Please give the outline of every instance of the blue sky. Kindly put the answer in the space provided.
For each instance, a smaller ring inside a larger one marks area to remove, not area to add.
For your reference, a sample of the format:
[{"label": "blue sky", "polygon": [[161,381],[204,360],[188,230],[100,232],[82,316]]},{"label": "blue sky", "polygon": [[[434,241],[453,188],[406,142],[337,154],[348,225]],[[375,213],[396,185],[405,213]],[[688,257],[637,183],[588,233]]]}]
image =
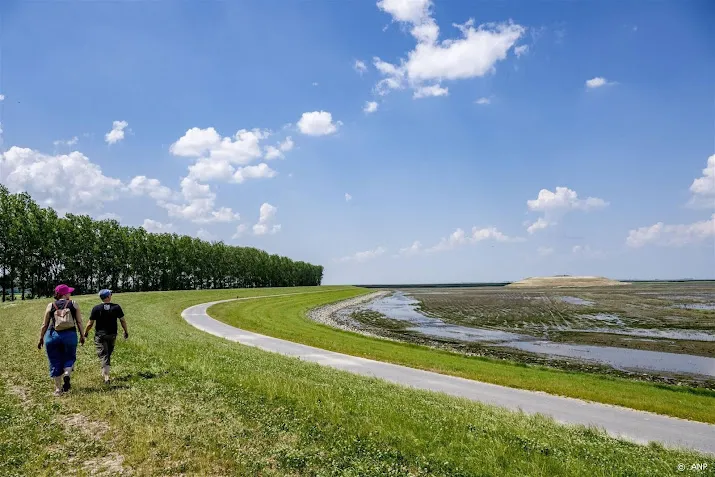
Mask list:
[{"label": "blue sky", "polygon": [[326,266],[325,283],[395,283],[517,280],[526,276],[560,274],[604,275],[615,278],[713,278],[715,263],[715,32],[711,27],[715,12],[712,2],[478,2],[391,0],[357,2],[272,0],[264,2],[2,2],[1,100],[2,152],[0,180],[14,191],[27,189],[38,201],[63,211],[118,218],[124,224],[199,236],[262,249]]}]

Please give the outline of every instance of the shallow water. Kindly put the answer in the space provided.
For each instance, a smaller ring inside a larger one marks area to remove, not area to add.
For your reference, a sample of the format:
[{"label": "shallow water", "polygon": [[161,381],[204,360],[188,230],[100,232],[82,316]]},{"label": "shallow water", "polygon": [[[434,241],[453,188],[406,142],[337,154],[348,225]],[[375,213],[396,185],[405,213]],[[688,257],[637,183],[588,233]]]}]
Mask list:
[{"label": "shallow water", "polygon": [[580,298],[571,296],[562,296],[557,298],[560,299],[560,300],[570,304],[576,305],[589,306],[594,304],[594,302]]},{"label": "shallow water", "polygon": [[567,328],[560,328],[561,331],[586,332],[603,333],[623,335],[638,337],[663,338],[678,340],[705,341],[715,341],[715,334],[696,330],[681,330],[659,329],[645,329],[623,328],[599,328],[583,329]]},{"label": "shallow water", "polygon": [[[618,369],[636,369],[698,374],[715,376],[715,358],[710,358],[680,354],[610,347],[583,345],[576,345],[539,340],[527,335],[492,329],[468,327],[448,324],[437,318],[428,317],[416,309],[419,302],[401,292],[396,292],[359,307],[359,309],[376,311],[391,319],[406,321],[415,325],[407,329],[429,336],[454,339],[462,341],[491,343],[534,353],[575,358],[607,364]],[[569,331],[597,331],[642,336],[687,339],[715,340],[715,335],[696,331],[678,330],[643,330],[604,328],[606,329],[574,330]],[[621,320],[615,315],[587,315],[604,321]]]},{"label": "shallow water", "polygon": [[578,358],[596,362],[608,364],[617,369],[628,370],[641,369],[648,370],[698,374],[710,376],[715,376],[715,358],[711,358],[680,354],[619,348],[584,345],[574,345],[544,341],[534,341],[530,342],[509,342],[502,345],[526,351],[542,354]]},{"label": "shallow water", "polygon": [[680,304],[672,305],[672,307],[677,308],[697,310],[715,310],[715,304],[709,303],[691,303],[689,304]]},{"label": "shallow water", "polygon": [[614,314],[598,313],[597,314],[579,315],[579,317],[587,319],[601,321],[611,323],[617,325],[622,325],[624,324],[619,316]]}]

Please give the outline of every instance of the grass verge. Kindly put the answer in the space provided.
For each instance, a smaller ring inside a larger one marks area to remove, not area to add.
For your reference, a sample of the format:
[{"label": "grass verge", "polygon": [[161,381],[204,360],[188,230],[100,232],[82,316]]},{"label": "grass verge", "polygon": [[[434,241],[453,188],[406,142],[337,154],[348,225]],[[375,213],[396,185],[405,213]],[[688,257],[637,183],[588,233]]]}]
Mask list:
[{"label": "grass verge", "polygon": [[311,321],[304,316],[308,310],[329,300],[336,302],[365,292],[354,289],[332,292],[327,295],[309,295],[220,304],[210,307],[209,314],[217,319],[240,328],[329,350],[413,367],[516,388],[542,391],[558,395],[623,406],[702,422],[715,423],[715,391],[633,381],[627,379],[558,370],[478,357],[469,357],[455,353],[437,350],[418,345],[382,340],[331,328]]},{"label": "grass verge", "polygon": [[[129,342],[119,340],[113,359],[114,385],[103,388],[96,356],[90,344],[80,349],[71,394],[53,399],[45,355],[34,347],[46,300],[0,307],[0,436],[0,475],[116,475],[123,471],[139,475],[240,475],[445,476],[676,475],[678,463],[704,461],[702,455],[618,441],[590,428],[560,426],[543,417],[518,414],[451,397],[409,389],[257,350],[213,337],[191,327],[180,318],[180,311],[192,305],[221,299],[301,291],[301,289],[138,293],[114,296],[126,312],[131,334]],[[362,292],[352,290],[243,302],[243,306],[276,300],[286,306],[295,299],[299,309]],[[291,315],[271,314],[276,322],[291,320]],[[79,298],[85,312],[95,298]]]}]

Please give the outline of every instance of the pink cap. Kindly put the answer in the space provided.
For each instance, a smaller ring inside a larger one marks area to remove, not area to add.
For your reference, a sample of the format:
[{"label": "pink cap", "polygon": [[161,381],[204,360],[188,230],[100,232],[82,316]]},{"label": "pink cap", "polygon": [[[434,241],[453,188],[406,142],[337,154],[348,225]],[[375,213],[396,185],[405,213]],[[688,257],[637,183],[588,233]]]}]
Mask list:
[{"label": "pink cap", "polygon": [[69,285],[63,284],[59,284],[55,289],[55,294],[61,296],[70,294],[74,292],[74,288],[67,286]]}]

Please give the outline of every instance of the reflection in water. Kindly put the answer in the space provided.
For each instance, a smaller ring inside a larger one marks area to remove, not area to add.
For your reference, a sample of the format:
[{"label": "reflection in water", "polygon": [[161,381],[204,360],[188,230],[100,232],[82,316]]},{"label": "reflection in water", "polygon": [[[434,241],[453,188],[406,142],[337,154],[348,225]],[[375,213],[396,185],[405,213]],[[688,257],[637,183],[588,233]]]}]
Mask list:
[{"label": "reflection in water", "polygon": [[[637,369],[698,374],[711,376],[715,376],[715,358],[710,358],[680,354],[609,347],[582,345],[575,345],[538,340],[530,336],[493,329],[468,327],[448,324],[437,318],[428,317],[416,309],[419,302],[401,292],[394,292],[359,308],[381,313],[391,319],[406,321],[415,325],[408,330],[439,338],[447,338],[465,341],[476,341],[513,348],[540,354],[577,358],[610,365],[618,369]],[[698,332],[659,330],[627,330],[627,334],[642,336],[667,337],[686,336],[693,340],[695,335],[706,341],[715,340],[713,335]],[[590,315],[591,318],[600,316],[604,320],[613,320],[614,315]],[[587,305],[592,303],[573,297],[561,297],[577,299]],[[608,328],[609,333],[615,331]]]},{"label": "reflection in water", "polygon": [[693,373],[711,376],[715,376],[715,359],[704,357],[680,354],[597,346],[564,344],[545,341],[534,341],[530,342],[509,342],[504,345],[530,352],[560,356],[579,358],[608,364],[617,369],[643,369],[687,373]]},{"label": "reflection in water", "polygon": [[701,331],[691,330],[672,330],[650,329],[620,328],[602,328],[580,329],[560,327],[559,331],[588,332],[614,334],[638,337],[661,338],[680,340],[705,341],[715,341],[715,334]]}]

